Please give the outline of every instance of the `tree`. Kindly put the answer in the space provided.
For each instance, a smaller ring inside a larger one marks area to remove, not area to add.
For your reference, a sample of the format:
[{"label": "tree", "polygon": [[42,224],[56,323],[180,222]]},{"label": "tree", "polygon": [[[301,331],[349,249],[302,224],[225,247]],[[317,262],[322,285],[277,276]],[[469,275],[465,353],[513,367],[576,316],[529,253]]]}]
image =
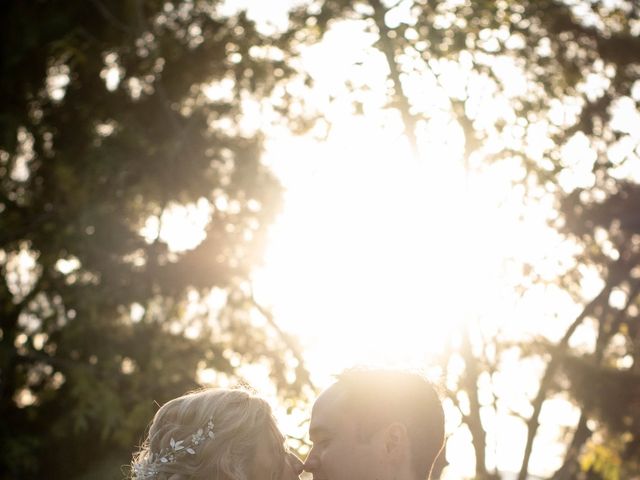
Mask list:
[{"label": "tree", "polygon": [[[97,477],[97,465],[105,465],[105,478],[113,478],[119,465],[123,465],[155,409],[153,401],[162,402],[198,385],[197,372],[207,368],[238,378],[237,366],[245,362],[268,362],[280,394],[294,402],[309,380],[292,341],[272,327],[257,327],[247,276],[262,254],[267,227],[279,209],[280,185],[260,160],[261,135],[242,123],[245,102],[268,101],[283,122],[297,120],[288,116],[289,97],[280,86],[294,75],[281,39],[262,35],[243,13],[225,17],[214,4],[188,1],[94,0],[85,2],[10,1],[4,7],[0,60],[3,113],[0,117],[0,306],[0,407],[2,448],[0,463],[1,478],[50,478]],[[177,212],[191,211],[203,216],[201,238],[181,247],[171,246],[165,225]]]},{"label": "tree", "polygon": [[[529,204],[550,196],[556,198],[559,215],[553,225],[581,251],[567,269],[551,282],[568,292],[583,309],[575,319],[563,319],[568,328],[558,343],[521,341],[518,347],[524,357],[533,355],[546,363],[537,394],[531,401],[532,413],[524,418],[527,436],[519,480],[525,480],[544,402],[558,392],[569,392],[584,411],[568,447],[566,462],[555,478],[574,478],[582,446],[591,435],[586,421],[604,410],[620,422],[629,406],[625,396],[620,398],[621,405],[599,408],[592,398],[607,361],[607,347],[620,329],[631,332],[637,306],[634,268],[638,259],[633,227],[620,232],[620,224],[636,226],[632,209],[635,189],[621,181],[634,176],[630,166],[637,159],[638,135],[632,120],[623,121],[617,113],[623,107],[637,116],[638,95],[639,7],[633,2],[565,2],[557,0],[527,1],[440,2],[425,0],[399,2],[324,0],[298,12],[299,29],[307,32],[307,41],[317,41],[335,21],[362,21],[363,29],[377,38],[373,46],[384,58],[388,69],[387,109],[398,111],[408,141],[415,155],[430,156],[420,144],[436,110],[462,132],[465,144],[462,159],[470,171],[480,171],[502,161],[523,173],[513,181],[526,189],[523,201]],[[463,420],[471,432],[476,456],[476,477],[493,478],[485,463],[487,425],[482,422],[482,410],[496,409],[496,405],[479,401],[481,382],[490,387],[504,360],[502,356],[514,343],[475,335],[470,331],[462,333],[462,341],[442,358],[443,373],[455,386],[449,390],[449,399],[461,409]],[[569,344],[574,332],[588,319],[596,321],[596,347],[587,364]],[[602,291],[593,298],[586,297],[580,286],[584,267],[596,268],[603,281]],[[433,96],[443,101],[433,103],[411,93],[417,78],[428,84]],[[524,282],[550,283],[536,273],[536,266],[522,265],[529,278]],[[618,355],[635,365],[633,343],[629,341]],[[620,307],[611,306],[610,295],[622,291],[627,301]],[[614,367],[610,379],[633,379]],[[464,368],[448,370],[453,357],[462,361]],[[361,83],[354,91],[371,87]],[[598,211],[598,223],[589,218]]]},{"label": "tree", "polygon": [[[553,478],[558,479],[572,478],[578,470],[580,449],[586,446],[587,458],[590,451],[613,450],[613,454],[600,470],[603,478],[615,478],[602,472],[613,466],[620,474],[620,462],[626,470],[624,477],[638,473],[638,466],[633,461],[638,452],[638,414],[636,402],[640,380],[636,353],[638,296],[640,288],[637,278],[638,250],[634,206],[638,196],[638,184],[617,180],[604,199],[595,200],[592,195],[599,190],[578,189],[564,198],[561,205],[564,223],[561,227],[570,235],[578,237],[586,247],[582,263],[595,265],[607,280],[602,291],[591,303],[595,305],[591,312],[585,308],[583,316],[593,316],[597,327],[595,349],[590,352],[565,350],[557,353],[561,372],[559,383],[569,390],[580,406],[581,416],[571,441],[564,464]],[[588,444],[594,432],[604,437],[607,441]],[[589,426],[588,421],[597,421],[598,429]]]}]

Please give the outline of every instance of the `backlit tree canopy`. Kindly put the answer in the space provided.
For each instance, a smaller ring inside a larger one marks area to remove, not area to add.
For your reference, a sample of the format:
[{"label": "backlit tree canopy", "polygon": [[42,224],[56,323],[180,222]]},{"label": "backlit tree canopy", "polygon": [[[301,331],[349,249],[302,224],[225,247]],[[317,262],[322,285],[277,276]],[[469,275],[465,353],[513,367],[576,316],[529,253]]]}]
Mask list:
[{"label": "backlit tree canopy", "polygon": [[[282,186],[260,158],[272,132],[329,137],[336,111],[377,119],[396,131],[417,164],[459,163],[467,173],[467,198],[442,194],[442,210],[457,202],[469,207],[474,182],[487,172],[503,168],[524,216],[538,208],[563,245],[541,262],[512,257],[512,287],[526,306],[536,288],[545,288],[546,299],[569,298],[574,310],[559,307],[549,300],[538,326],[553,321],[556,334],[509,335],[496,326],[466,325],[443,350],[440,367],[448,404],[472,438],[476,479],[497,478],[496,460],[488,458],[499,427],[486,419],[518,416],[522,430],[519,480],[529,475],[545,407],[559,397],[579,410],[579,421],[566,431],[564,459],[552,478],[629,478],[638,472],[638,301],[640,138],[640,6],[626,0],[441,0],[328,0],[294,2],[286,28],[259,28],[250,15],[215,0],[6,1],[0,26],[0,269],[0,417],[0,478],[113,478],[153,412],[154,405],[198,385],[202,371],[240,377],[244,364],[266,363],[283,404],[292,407],[310,382],[297,346],[252,295],[251,272],[263,257],[268,228],[281,208]],[[324,64],[334,83],[321,92],[303,56],[338,28],[348,24],[365,47],[351,66]],[[515,405],[504,393],[505,370],[537,361],[534,392]],[[482,239],[501,232],[462,231],[461,251],[451,253],[451,271],[466,272],[457,262],[484,256]],[[479,278],[459,280],[456,303],[467,303]],[[593,345],[577,342],[576,331],[586,332]],[[433,236],[447,236],[446,227],[432,224]]]},{"label": "backlit tree canopy", "polygon": [[[261,162],[261,132],[243,115],[247,105],[268,99],[274,117],[287,113],[288,99],[276,89],[292,73],[274,40],[263,37],[245,16],[224,16],[212,3],[124,1],[118,2],[8,2],[3,8],[1,54],[0,251],[3,279],[0,285],[0,388],[1,443],[0,466],[1,478],[69,478],[119,452],[107,476],[112,479],[154,412],[154,401],[162,402],[197,385],[196,371],[208,368],[231,375],[240,363],[265,360],[271,365],[274,380],[285,397],[299,392],[306,379],[301,364],[293,378],[292,356],[283,338],[267,328],[253,328],[248,309],[247,274],[262,254],[266,228],[280,207],[280,184]],[[189,219],[178,226],[169,225],[176,211]],[[205,235],[194,240],[191,222]]]},{"label": "backlit tree canopy", "polygon": [[[447,1],[351,2],[327,0],[306,8],[301,16],[309,39],[320,36],[338,22],[352,22],[373,36],[372,55],[382,56],[387,67],[383,109],[397,113],[415,156],[435,162],[465,161],[470,172],[481,172],[499,166],[510,170],[515,192],[524,206],[554,197],[556,206],[548,212],[549,221],[573,248],[574,255],[548,259],[559,263],[552,276],[521,258],[514,259],[526,274],[513,285],[525,295],[536,284],[566,292],[581,310],[577,317],[569,318],[555,311],[562,333],[558,342],[545,338],[516,341],[521,358],[535,357],[546,363],[538,390],[521,416],[527,433],[519,480],[526,478],[543,407],[549,398],[571,396],[583,411],[575,431],[568,432],[566,459],[554,478],[575,478],[580,466],[599,478],[628,477],[637,465],[619,461],[637,456],[636,415],[631,385],[638,385],[636,352],[638,235],[636,223],[640,126],[640,25],[638,4],[630,1]],[[442,358],[450,398],[473,437],[477,478],[493,477],[486,464],[487,435],[493,435],[487,419],[508,407],[497,388],[505,364],[513,361],[513,340],[491,329],[482,336],[469,329]],[[377,81],[365,76],[349,83],[355,111],[368,115],[377,107],[369,99]],[[430,146],[438,142],[437,134],[454,131],[463,148],[438,150],[436,160]],[[597,342],[593,350],[572,346],[575,331],[587,325]],[[584,289],[586,279],[594,272],[604,285],[594,297]],[[474,252],[464,258],[484,255],[471,241],[465,246]],[[460,289],[461,302],[471,292]],[[608,444],[606,431],[614,432]],[[449,129],[438,128],[444,122]]]}]

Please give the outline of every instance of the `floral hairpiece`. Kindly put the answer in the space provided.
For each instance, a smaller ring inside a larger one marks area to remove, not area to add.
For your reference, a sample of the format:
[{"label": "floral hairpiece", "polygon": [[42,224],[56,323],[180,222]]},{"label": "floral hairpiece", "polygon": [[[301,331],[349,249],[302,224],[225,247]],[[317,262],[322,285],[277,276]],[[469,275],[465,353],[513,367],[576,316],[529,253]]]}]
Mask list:
[{"label": "floral hairpiece", "polygon": [[171,438],[170,442],[170,446],[162,450],[156,454],[152,454],[147,458],[140,462],[135,462],[132,467],[133,473],[132,480],[150,480],[155,478],[160,471],[161,466],[170,464],[176,461],[176,459],[187,455],[195,455],[198,447],[207,440],[214,438],[214,425],[213,420],[211,417],[204,428],[200,428],[189,438],[177,441]]}]

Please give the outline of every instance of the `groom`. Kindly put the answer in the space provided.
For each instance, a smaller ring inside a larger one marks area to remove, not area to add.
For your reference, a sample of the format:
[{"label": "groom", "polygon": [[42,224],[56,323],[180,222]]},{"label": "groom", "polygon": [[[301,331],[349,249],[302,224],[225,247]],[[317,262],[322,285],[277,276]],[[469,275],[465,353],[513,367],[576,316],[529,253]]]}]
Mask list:
[{"label": "groom", "polygon": [[429,478],[436,458],[442,449],[444,441],[444,416],[441,403],[432,385],[418,374],[400,371],[374,370],[350,370],[340,375],[335,383],[320,395],[313,407],[310,425],[310,436],[313,446],[305,463],[305,470],[312,473],[314,480],[425,480]]}]

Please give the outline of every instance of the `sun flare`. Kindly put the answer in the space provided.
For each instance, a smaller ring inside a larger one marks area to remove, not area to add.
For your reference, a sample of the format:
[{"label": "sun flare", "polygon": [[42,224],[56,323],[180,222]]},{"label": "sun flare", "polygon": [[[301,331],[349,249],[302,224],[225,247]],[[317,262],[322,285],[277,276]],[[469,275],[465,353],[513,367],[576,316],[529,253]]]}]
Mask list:
[{"label": "sun flare", "polygon": [[273,144],[269,151],[280,162],[286,189],[286,207],[273,229],[264,268],[256,274],[256,291],[260,298],[270,305],[284,327],[300,336],[308,349],[318,344],[323,352],[331,344],[332,358],[322,357],[328,372],[355,363],[394,363],[425,366],[428,356],[437,353],[449,334],[484,303],[495,300],[500,293],[498,282],[503,272],[504,236],[514,232],[497,233],[505,219],[505,212],[497,208],[507,194],[509,183],[505,172],[470,179],[461,158],[452,158],[450,142],[450,135],[441,135],[442,142],[427,145],[428,155],[419,160],[412,158],[407,145],[392,131],[378,131],[367,118],[350,118],[334,128],[335,134],[324,144],[308,142]]},{"label": "sun flare", "polygon": [[[327,123],[320,123],[309,134],[295,137],[273,131],[266,142],[263,160],[275,173],[285,187],[284,208],[271,230],[263,265],[253,273],[253,291],[259,303],[271,311],[280,328],[298,337],[316,386],[328,385],[333,374],[353,365],[393,366],[428,371],[438,357],[467,330],[484,338],[518,338],[532,333],[554,339],[565,326],[550,317],[576,308],[572,300],[562,290],[532,286],[521,299],[514,294],[514,286],[523,279],[522,264],[537,265],[542,275],[553,279],[565,266],[558,259],[572,257],[571,247],[548,225],[554,210],[550,203],[527,204],[522,163],[508,157],[489,163],[487,157],[516,145],[539,158],[550,140],[547,119],[528,118],[501,133],[493,131],[483,148],[469,155],[461,125],[454,120],[452,99],[467,97],[465,107],[476,124],[488,126],[515,115],[509,96],[522,95],[527,82],[510,59],[496,60],[495,71],[509,87],[500,97],[492,80],[473,72],[471,57],[460,55],[460,62],[444,61],[416,69],[402,81],[424,116],[417,126],[417,157],[406,139],[398,111],[388,107],[388,73],[385,58],[372,44],[377,36],[363,32],[363,23],[336,22],[322,42],[303,51],[301,60],[316,82],[308,102],[322,111]],[[497,426],[488,437],[487,465],[506,471],[518,470],[526,434],[525,424],[512,413],[529,407],[533,379],[540,375],[540,364],[515,360],[479,391],[487,396],[498,390],[504,402],[498,409],[482,409],[483,420]],[[565,401],[547,403],[534,463],[555,469],[563,454],[555,434],[558,425],[573,425],[576,409]],[[210,213],[202,204],[148,223],[146,232],[184,247],[199,242],[198,226]],[[449,478],[468,478],[474,474],[472,442],[456,407],[447,399]],[[241,367],[242,375],[264,393],[272,390],[265,365]],[[284,427],[304,437],[305,412],[285,412],[273,404]],[[588,148],[577,141],[570,152],[576,158],[584,158]],[[210,370],[201,375],[204,382],[224,383],[224,379]],[[572,182],[587,182],[587,174],[570,176]],[[358,93],[353,94],[344,83],[345,76]],[[220,87],[208,94],[221,95]]]}]

